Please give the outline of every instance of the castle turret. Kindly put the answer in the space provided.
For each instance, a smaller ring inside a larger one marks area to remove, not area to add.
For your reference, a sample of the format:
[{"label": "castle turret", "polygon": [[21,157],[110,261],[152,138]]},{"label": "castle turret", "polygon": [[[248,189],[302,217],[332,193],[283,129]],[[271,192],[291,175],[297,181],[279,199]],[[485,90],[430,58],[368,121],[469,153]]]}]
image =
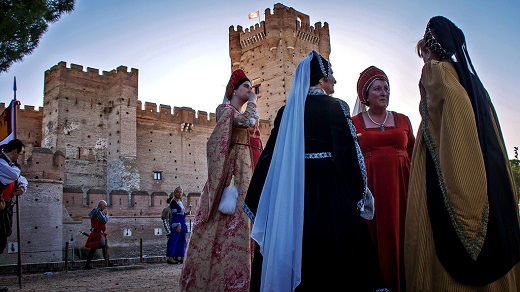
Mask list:
[{"label": "castle turret", "polygon": [[237,26],[237,30],[235,31],[233,26],[229,26],[229,48],[231,61],[232,71],[233,71],[240,68],[236,67],[240,64],[240,60],[242,53],[242,51],[240,41],[240,34],[244,32],[241,26]]},{"label": "castle turret", "polygon": [[125,190],[132,191],[140,189],[140,176],[137,164],[137,151],[136,140],[137,138],[136,109],[138,97],[138,72],[135,68],[128,72],[126,66],[119,66],[117,70],[113,70],[109,73],[114,78],[107,85],[107,97],[108,103],[105,104],[107,129],[108,133],[107,146],[108,151],[107,160],[107,184],[106,189],[108,194],[113,190]]},{"label": "castle turret", "polygon": [[[266,120],[272,125],[277,112],[280,107],[285,105],[297,65],[312,49],[320,52],[324,57],[328,58],[330,54],[330,44],[329,27],[327,23],[322,27],[321,22],[317,22],[314,27],[310,25],[310,16],[279,3],[274,5],[273,14],[270,9],[265,9],[265,20],[259,25],[241,32],[241,26],[236,31],[230,27],[230,54],[233,69],[240,68],[244,69],[247,75],[251,80],[258,97],[258,107],[260,118]],[[240,51],[236,42],[236,34],[240,34]],[[261,137],[265,144],[267,135]],[[240,52],[240,57],[236,56]]]},{"label": "castle turret", "polygon": [[[271,14],[270,9],[266,9],[265,12],[266,36],[266,40],[269,51],[273,51],[277,50],[280,43],[281,37],[280,32],[282,20],[279,16],[280,12],[279,13],[280,7],[275,6],[274,10],[275,14]],[[278,9],[278,14],[277,12]]]},{"label": "castle turret", "polygon": [[108,192],[113,189],[139,189],[139,175],[136,169],[136,115],[138,76],[138,69],[132,69],[129,73],[126,66],[121,66],[114,70],[100,74],[98,69],[87,67],[86,72],[81,65],[71,64],[68,69],[65,62],[61,62],[45,72],[44,103],[42,129],[42,146],[55,151],[61,151],[65,156],[65,171],[67,175],[65,181],[66,187],[80,187],[85,190],[92,188],[104,189]]},{"label": "castle turret", "polygon": [[[63,252],[63,211],[64,207],[62,198],[63,190],[64,166],[65,157],[60,151],[54,152],[47,148],[43,148],[35,147],[27,161],[27,164],[22,164],[22,173],[28,180],[28,189],[19,199],[20,221],[23,222],[21,237],[21,244],[24,251],[33,251],[23,253],[22,263],[56,262],[62,260]],[[8,249],[13,247],[13,244],[16,240],[16,235],[9,238],[10,243]],[[16,228],[16,224],[13,224],[13,234],[17,234]],[[10,254],[13,260],[16,254]]]},{"label": "castle turret", "polygon": [[331,52],[330,39],[329,26],[327,22],[324,22],[324,24],[322,28],[320,22],[315,24],[315,28],[319,33],[319,50],[320,54],[328,60]]}]

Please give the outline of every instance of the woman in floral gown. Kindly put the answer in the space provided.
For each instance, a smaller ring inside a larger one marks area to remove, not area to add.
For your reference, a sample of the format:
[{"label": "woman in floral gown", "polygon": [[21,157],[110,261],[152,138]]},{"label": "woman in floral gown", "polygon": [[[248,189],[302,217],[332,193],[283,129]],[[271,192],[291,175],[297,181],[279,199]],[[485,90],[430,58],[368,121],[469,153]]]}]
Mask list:
[{"label": "woman in floral gown", "polygon": [[[233,72],[227,86],[224,101],[216,110],[216,125],[207,143],[207,155],[208,179],[203,190],[196,215],[192,234],[187,249],[180,281],[183,291],[249,291],[251,271],[251,265],[254,249],[254,245],[250,235],[252,223],[241,208],[257,161],[262,151],[262,146],[257,120],[256,96],[252,89],[250,81],[243,70],[239,69]],[[224,214],[217,210],[224,188],[230,184],[232,177],[238,190],[238,199],[234,214],[230,215]]]}]

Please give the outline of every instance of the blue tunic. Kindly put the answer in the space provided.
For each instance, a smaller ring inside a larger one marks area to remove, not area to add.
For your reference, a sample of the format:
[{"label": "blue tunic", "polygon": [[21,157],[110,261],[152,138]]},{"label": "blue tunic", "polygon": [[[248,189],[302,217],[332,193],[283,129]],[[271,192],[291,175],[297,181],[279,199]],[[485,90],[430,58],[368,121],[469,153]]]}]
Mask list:
[{"label": "blue tunic", "polygon": [[[185,220],[186,215],[184,211],[185,210],[183,205],[181,201],[172,200],[170,204],[171,214],[171,218],[170,222],[171,226],[171,234],[168,240],[167,245],[167,257],[184,257],[186,248],[186,240],[187,226]],[[177,233],[177,226],[181,226],[181,231]]]}]

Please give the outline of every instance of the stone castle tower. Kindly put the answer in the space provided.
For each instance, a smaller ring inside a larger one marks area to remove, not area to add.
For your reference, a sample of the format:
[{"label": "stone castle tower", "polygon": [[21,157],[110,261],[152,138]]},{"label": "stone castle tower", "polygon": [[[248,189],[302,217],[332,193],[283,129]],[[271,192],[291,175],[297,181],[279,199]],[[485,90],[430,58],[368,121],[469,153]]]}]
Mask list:
[{"label": "stone castle tower", "polygon": [[284,105],[292,84],[294,73],[299,62],[312,50],[316,50],[324,57],[328,59],[331,52],[329,26],[325,21],[323,27],[320,21],[311,26],[309,16],[279,3],[274,5],[273,13],[270,9],[265,9],[265,21],[245,29],[238,25],[236,31],[232,25],[229,29],[229,46],[232,70],[243,69],[251,80],[253,86],[257,92],[260,118],[268,120],[272,123],[279,108]]},{"label": "stone castle tower", "polygon": [[[126,67],[120,66],[115,70],[98,75],[100,70],[89,68],[83,73],[83,67],[72,64],[70,69],[65,68],[66,64],[62,62],[45,72],[43,119],[42,124],[43,137],[42,146],[54,150],[62,151],[67,158],[65,173],[67,173],[66,185],[112,190],[119,189],[130,191],[140,189],[140,174],[137,167],[136,122],[138,72],[135,68],[128,72]],[[86,172],[89,176],[85,177]]]},{"label": "stone castle tower", "polygon": [[[163,254],[164,236],[161,231],[160,215],[167,197],[180,184],[187,194],[185,206],[195,209],[207,176],[206,155],[206,142],[215,125],[215,114],[184,107],[174,107],[147,102],[143,103],[138,98],[138,70],[120,66],[113,70],[100,72],[98,69],[60,62],[45,72],[43,107],[26,106],[18,112],[17,135],[26,145],[26,154],[20,158],[23,174],[29,179],[29,189],[23,197],[20,212],[24,221],[21,242],[24,247],[24,262],[53,261],[61,260],[63,242],[76,243],[79,231],[88,231],[90,224],[87,214],[101,198],[107,200],[109,213],[112,218],[108,226],[111,244],[111,257],[116,257],[118,249],[135,248],[141,238],[149,253]],[[328,59],[330,52],[329,24],[319,22],[311,27],[309,16],[281,4],[275,4],[272,14],[270,9],[265,9],[265,21],[244,31],[241,26],[229,29],[231,69],[243,68],[257,91],[262,141],[266,142],[278,109],[285,104],[297,64],[313,49]],[[0,261],[16,262],[16,254],[6,253],[0,255]],[[33,209],[50,211],[36,216],[28,211]],[[11,244],[16,240],[15,231],[8,240]],[[51,247],[44,252],[40,250],[42,246]],[[5,104],[0,103],[0,112],[5,109]]]}]

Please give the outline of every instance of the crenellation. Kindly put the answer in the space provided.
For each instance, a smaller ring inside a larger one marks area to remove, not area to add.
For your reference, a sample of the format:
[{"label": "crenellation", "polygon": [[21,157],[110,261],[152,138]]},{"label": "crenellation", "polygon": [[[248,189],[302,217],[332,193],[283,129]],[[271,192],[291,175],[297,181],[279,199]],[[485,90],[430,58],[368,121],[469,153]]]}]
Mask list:
[{"label": "crenellation", "polygon": [[144,111],[148,113],[158,113],[157,108],[157,104],[152,102],[145,102],[145,106]]},{"label": "crenellation", "polygon": [[81,189],[79,190],[69,190],[71,189],[63,186],[63,199],[64,211],[70,216],[72,220],[76,221],[86,214],[89,210],[87,212],[86,206],[84,202],[84,193]]},{"label": "crenellation", "polygon": [[316,22],[314,25],[314,29],[317,33],[318,32],[321,30],[322,24],[321,22]]},{"label": "crenellation", "polygon": [[244,32],[240,34],[240,41],[241,49],[250,45],[254,45],[258,46],[262,45],[261,41],[265,40],[266,35],[264,30],[263,29],[263,21],[262,23],[262,30],[254,30],[250,32],[247,28],[245,32]]},{"label": "crenellation", "polygon": [[250,27],[245,29],[245,31],[241,31],[240,33],[243,39],[244,38],[245,39],[250,37],[254,35],[261,34],[265,34],[265,23],[263,20],[260,24],[258,23],[254,24],[256,25],[251,25]]},{"label": "crenellation", "polygon": [[195,110],[189,107],[174,107],[174,121],[175,123],[186,124],[193,124],[195,120]]},{"label": "crenellation", "polygon": [[243,33],[244,31],[243,27],[241,25],[237,25],[236,31],[234,28],[234,25],[231,25],[229,28],[229,32],[232,33]]},{"label": "crenellation", "polygon": [[[28,117],[42,117],[43,113],[43,108],[41,105],[36,111],[35,106],[29,105],[24,105],[24,108],[20,108],[19,110],[19,114]],[[0,112],[3,112],[5,109],[5,105],[4,103],[0,103]]]},{"label": "crenellation", "polygon": [[90,76],[99,76],[99,69],[90,67],[87,67],[87,74]]},{"label": "crenellation", "polygon": [[25,112],[26,111],[34,111],[35,106],[34,108],[34,106],[26,105],[24,107]]},{"label": "crenellation", "polygon": [[131,205],[131,201],[129,192],[126,190],[113,190],[109,193],[108,200],[110,201],[107,201],[110,207],[116,215],[117,214],[125,214],[125,211],[129,210],[129,209]]},{"label": "crenellation", "polygon": [[51,66],[51,71],[52,69],[56,70],[60,70],[60,68],[64,69],[67,68],[67,63],[64,61],[60,61],[58,64],[52,67]]},{"label": "crenellation", "polygon": [[128,72],[128,67],[126,66],[120,65],[122,66],[117,67],[117,72],[118,74],[122,73],[127,74]]},{"label": "crenellation", "polygon": [[83,66],[81,65],[76,64],[72,63],[70,65],[70,70],[73,71],[77,71],[82,73],[84,72],[83,70]]},{"label": "crenellation", "polygon": [[[138,74],[138,69],[132,68],[128,73],[128,67],[124,66],[120,66],[116,69],[109,71],[103,71],[100,76],[100,70],[96,68],[88,67],[83,72],[84,66],[72,63],[70,64],[70,68],[67,68],[67,63],[61,60],[58,64],[45,71],[45,80],[46,86],[45,90],[49,91],[53,89],[52,83],[59,80],[59,79],[76,77],[83,79],[82,84],[90,81],[99,82],[95,87],[101,89],[108,90],[107,86],[110,86],[111,79],[117,76],[130,80],[133,83],[137,84]],[[59,87],[59,83],[54,85]]]},{"label": "crenellation", "polygon": [[79,188],[63,187],[64,199],[64,205],[69,215],[75,218],[85,216],[91,208],[96,207],[99,200],[106,200],[108,204],[108,208],[110,216],[126,217],[145,216],[155,216],[161,213],[162,209],[167,205],[166,200],[168,197],[168,193],[163,191],[157,192],[150,194],[146,191],[137,190],[130,194],[125,190],[112,190],[105,199],[105,191],[100,189],[90,189],[86,191],[88,202],[88,206],[84,205],[83,201],[84,191]]},{"label": "crenellation", "polygon": [[173,116],[171,106],[162,104],[160,104],[159,107],[160,119],[163,120],[171,120]]},{"label": "crenellation", "polygon": [[150,195],[148,192],[144,191],[134,191],[131,195],[132,202],[131,203],[131,208],[133,208],[133,213],[128,217],[131,217],[142,216],[149,212],[147,212],[150,206]]},{"label": "crenellation", "polygon": [[107,195],[105,190],[103,189],[98,189],[92,188],[94,189],[89,189],[87,192],[87,206],[90,208],[95,208],[100,200],[107,200]]},{"label": "crenellation", "polygon": [[207,120],[208,122],[208,113],[205,111],[198,111],[197,114],[198,119],[197,120],[206,122]]}]

